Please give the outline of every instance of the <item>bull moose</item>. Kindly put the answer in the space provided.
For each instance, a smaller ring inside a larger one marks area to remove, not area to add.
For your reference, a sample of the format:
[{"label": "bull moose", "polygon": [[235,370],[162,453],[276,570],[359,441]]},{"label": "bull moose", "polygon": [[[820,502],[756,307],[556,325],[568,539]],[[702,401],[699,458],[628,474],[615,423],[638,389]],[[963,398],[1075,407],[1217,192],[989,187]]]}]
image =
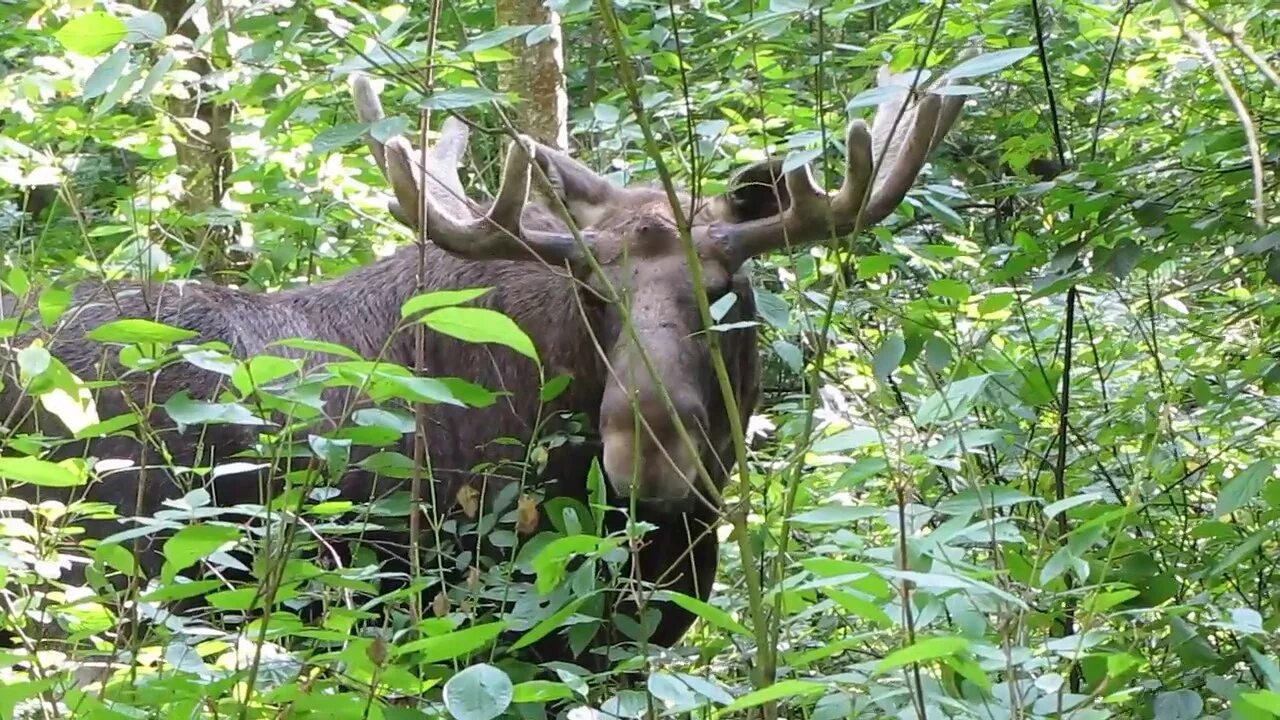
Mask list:
[{"label": "bull moose", "polygon": [[[467,140],[467,126],[450,118],[430,153],[419,153],[405,137],[367,141],[394,194],[391,215],[429,240],[424,248],[410,243],[393,254],[332,281],[273,293],[255,293],[207,284],[82,284],[56,326],[29,333],[5,349],[6,386],[0,405],[7,427],[66,437],[66,429],[25,396],[12,354],[36,337],[80,378],[118,380],[95,390],[98,413],[104,419],[151,407],[144,432],[113,434],[59,446],[46,457],[128,458],[135,463],[68,491],[26,485],[10,492],[32,499],[77,497],[113,504],[122,516],[148,515],[193,489],[193,476],[164,469],[224,463],[258,445],[262,426],[227,421],[183,428],[160,406],[184,392],[197,401],[216,401],[227,377],[197,362],[174,362],[153,374],[128,370],[117,350],[85,334],[120,318],[145,318],[196,333],[190,343],[221,342],[239,359],[270,352],[315,366],[334,357],[277,342],[294,338],[338,344],[365,358],[411,367],[424,376],[456,378],[506,394],[483,408],[434,403],[425,408],[428,500],[451,506],[463,487],[492,490],[511,480],[484,468],[523,457],[523,449],[495,438],[533,439],[539,418],[559,413],[584,418],[594,440],[552,447],[539,474],[547,495],[587,500],[590,468],[597,459],[607,478],[609,501],[657,527],[630,551],[631,577],[706,600],[717,570],[719,493],[735,463],[733,425],[744,426],[757,401],[759,361],[748,260],[762,254],[816,243],[879,223],[895,210],[962,109],[963,96],[923,93],[917,100],[906,89],[878,108],[871,128],[857,119],[847,126],[845,180],[834,194],[818,188],[807,165],[786,171],[774,160],[741,170],[725,194],[696,203],[685,193],[672,200],[662,188],[616,186],[565,153],[518,135],[510,144],[497,195],[486,203],[467,198],[456,169]],[[428,332],[421,349],[402,321],[401,308],[416,292],[491,287],[472,304],[506,314],[533,339],[542,366],[504,346],[466,342]],[[256,470],[207,476],[200,482],[217,506],[264,502],[273,474]],[[723,393],[695,293],[714,303],[732,292],[735,301],[714,331],[732,393]],[[342,496],[361,501],[407,482],[351,468],[336,483]],[[648,642],[669,647],[690,627],[694,616],[680,607],[658,603],[662,615]],[[352,83],[358,118],[367,124],[384,116],[371,80],[357,76]],[[570,375],[569,388],[543,408],[538,390],[542,377]],[[331,387],[324,394],[325,413],[336,418],[348,394]],[[155,543],[138,560],[153,575],[162,561]],[[120,526],[89,520],[86,532],[100,539]],[[539,658],[574,657],[562,646],[544,646]],[[30,306],[8,297],[4,313],[11,318]],[[547,202],[530,202],[532,180],[540,182]],[[687,254],[680,225],[684,223],[694,252]],[[693,281],[689,259],[695,256],[701,282]],[[882,69],[880,84],[901,82]],[[625,598],[615,612],[635,609]]]}]

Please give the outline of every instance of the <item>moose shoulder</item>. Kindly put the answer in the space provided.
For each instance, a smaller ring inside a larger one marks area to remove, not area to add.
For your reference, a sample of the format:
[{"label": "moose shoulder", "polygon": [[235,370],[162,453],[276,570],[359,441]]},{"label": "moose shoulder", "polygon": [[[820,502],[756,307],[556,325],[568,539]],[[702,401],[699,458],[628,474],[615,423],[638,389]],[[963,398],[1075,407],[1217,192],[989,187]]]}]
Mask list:
[{"label": "moose shoulder", "polygon": [[[459,378],[505,394],[480,409],[434,404],[427,409],[428,494],[443,513],[464,486],[485,490],[511,481],[494,464],[522,459],[524,450],[497,439],[533,440],[539,419],[559,411],[585,417],[598,441],[552,448],[540,474],[546,494],[587,500],[589,467],[597,457],[605,471],[611,502],[624,508],[633,500],[638,519],[656,526],[630,554],[639,581],[706,599],[717,567],[718,494],[735,462],[729,413],[744,423],[757,401],[757,336],[749,324],[717,335],[732,391],[729,403],[719,387],[695,292],[713,302],[732,291],[737,297],[724,324],[755,317],[745,262],[756,255],[823,240],[879,223],[901,203],[931,151],[957,119],[964,98],[929,94],[913,103],[905,90],[878,110],[872,129],[856,120],[848,128],[846,178],[834,195],[817,187],[807,166],[782,174],[776,162],[749,167],[737,176],[731,192],[694,207],[686,195],[677,214],[662,190],[616,187],[569,156],[521,137],[510,145],[499,191],[488,204],[466,198],[455,168],[466,143],[465,125],[450,119],[432,152],[421,155],[403,137],[369,144],[396,196],[389,209],[400,222],[428,237],[421,277],[425,290],[493,288],[473,302],[509,315],[532,338],[543,367],[505,348],[429,334],[421,351],[422,375]],[[83,286],[58,326],[43,333],[46,345],[71,371],[84,378],[120,378],[122,383],[98,391],[97,410],[103,419],[165,402],[183,392],[202,400],[215,401],[227,377],[191,363],[175,363],[152,377],[126,372],[115,350],[85,337],[86,332],[119,318],[147,318],[197,333],[192,342],[219,341],[241,358],[265,352],[288,355],[273,343],[294,337],[340,344],[366,358],[415,367],[418,357],[414,332],[404,331],[399,309],[419,290],[420,249],[409,245],[391,256],[322,285],[260,295],[195,283],[146,286],[119,284]],[[74,495],[116,504],[122,516],[149,514],[192,489],[191,475],[169,475],[164,468],[215,465],[255,446],[261,427],[233,424],[178,428],[165,410],[153,411],[146,434],[104,437],[59,447],[53,455],[132,459],[134,469],[103,474]],[[261,502],[273,489],[265,474],[226,474],[204,484],[217,505]],[[23,397],[16,375],[8,378],[0,406],[9,426],[67,434]],[[343,496],[360,501],[405,486],[406,482],[350,471],[338,483]],[[694,619],[680,607],[657,604],[662,615],[648,642],[671,646]],[[381,105],[368,79],[354,80],[357,113],[365,123],[382,118]],[[544,409],[537,391],[544,376],[571,375],[569,388]],[[686,218],[703,282],[695,288],[676,219]],[[528,199],[533,172],[546,179],[557,210]],[[324,397],[327,416],[341,417],[348,394],[329,389]],[[635,612],[634,593],[614,601],[615,612]],[[104,537],[119,526],[90,523],[90,536]],[[160,559],[154,547],[142,566],[155,573]],[[21,488],[32,499],[50,497],[49,488]],[[544,645],[543,658],[566,655],[563,647]],[[882,71],[880,83],[900,82]]]}]

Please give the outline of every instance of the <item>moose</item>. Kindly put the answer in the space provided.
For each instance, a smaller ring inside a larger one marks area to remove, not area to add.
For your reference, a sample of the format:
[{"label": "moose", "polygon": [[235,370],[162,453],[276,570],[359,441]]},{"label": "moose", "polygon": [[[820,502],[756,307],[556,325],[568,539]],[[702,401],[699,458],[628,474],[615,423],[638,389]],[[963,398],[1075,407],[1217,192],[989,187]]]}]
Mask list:
[{"label": "moose", "polygon": [[[32,500],[82,498],[116,505],[121,516],[148,515],[191,490],[191,477],[179,480],[163,468],[225,463],[256,446],[262,427],[230,422],[181,428],[161,406],[181,392],[212,403],[225,386],[226,376],[193,362],[175,362],[150,375],[128,370],[116,349],[85,334],[120,318],[142,318],[195,332],[194,342],[222,342],[237,359],[268,353],[318,362],[315,353],[276,344],[290,338],[339,344],[367,359],[396,363],[425,376],[457,378],[504,394],[489,406],[426,405],[424,501],[442,513],[469,487],[492,497],[510,478],[487,470],[497,461],[519,461],[524,449],[496,438],[532,441],[539,418],[555,414],[583,418],[592,441],[552,447],[539,473],[547,495],[587,501],[592,463],[603,467],[609,503],[656,527],[630,549],[631,578],[706,600],[717,572],[719,494],[735,464],[733,425],[744,427],[757,402],[760,375],[749,259],[822,241],[879,224],[901,204],[924,164],[959,116],[963,96],[911,91],[884,68],[877,81],[903,90],[878,108],[871,126],[857,119],[847,126],[844,183],[832,194],[817,185],[807,165],[785,171],[777,159],[747,167],[735,176],[727,193],[698,201],[654,187],[619,187],[564,152],[517,134],[510,143],[496,195],[484,203],[467,197],[457,168],[468,141],[468,126],[450,117],[430,151],[420,151],[404,136],[366,142],[393,192],[388,211],[408,229],[426,235],[426,246],[409,243],[387,257],[324,283],[264,294],[202,283],[91,283],[76,288],[70,308],[51,328],[32,332],[0,350],[5,379],[0,411],[8,428],[68,436],[57,420],[24,395],[12,354],[40,336],[49,352],[80,378],[118,381],[95,389],[97,410],[104,419],[151,406],[147,433],[108,435],[59,446],[44,457],[127,458],[136,464],[69,490],[24,485],[11,492]],[[532,339],[543,367],[502,345],[466,342],[427,331],[421,345],[401,321],[401,308],[416,292],[490,287],[471,304],[505,313]],[[202,482],[216,506],[261,502],[273,480],[268,471],[214,473]],[[408,482],[350,468],[337,483],[341,497],[362,500]],[[670,647],[692,626],[692,613],[662,601],[650,644]],[[358,120],[370,124],[385,116],[371,79],[356,75],[352,84]],[[732,292],[734,301],[716,329],[705,328],[696,293],[715,303]],[[569,375],[568,388],[544,407],[538,391],[542,377]],[[538,659],[573,659],[565,644],[539,645]],[[162,559],[155,542],[138,559],[146,573],[155,574]],[[712,331],[732,393],[723,393],[712,354]],[[323,397],[327,413],[337,416],[345,393],[330,388]],[[85,520],[89,537],[105,537],[119,524]],[[32,314],[20,298],[5,299],[4,316]],[[636,602],[623,598],[613,612],[635,612]],[[694,258],[702,280],[695,284],[689,259]],[[546,201],[531,200],[535,188]]]}]

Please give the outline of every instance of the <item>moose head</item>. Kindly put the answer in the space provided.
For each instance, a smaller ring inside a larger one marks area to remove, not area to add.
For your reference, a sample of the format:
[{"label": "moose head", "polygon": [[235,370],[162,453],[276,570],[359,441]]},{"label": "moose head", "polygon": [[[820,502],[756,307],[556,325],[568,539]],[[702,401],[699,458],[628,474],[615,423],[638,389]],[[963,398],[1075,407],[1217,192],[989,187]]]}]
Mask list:
[{"label": "moose head", "polygon": [[[419,154],[405,137],[369,141],[374,156],[395,192],[390,212],[414,231],[425,226],[427,239],[450,254],[476,262],[526,263],[565,270],[586,303],[604,303],[601,321],[589,329],[608,374],[598,412],[604,471],[617,493],[660,504],[684,503],[705,477],[724,478],[732,457],[726,444],[727,411],[713,369],[710,345],[695,293],[705,293],[710,304],[733,292],[754,313],[745,262],[758,255],[818,243],[875,225],[898,208],[927,159],[957,119],[965,98],[926,93],[913,103],[906,83],[883,68],[878,75],[879,85],[901,85],[902,91],[878,108],[871,126],[854,119],[845,133],[846,167],[843,185],[832,194],[817,186],[807,164],[784,173],[778,160],[757,164],[738,173],[729,192],[692,207],[689,194],[679,193],[677,211],[662,188],[620,188],[564,153],[520,134],[510,143],[498,192],[487,208],[467,200],[457,174],[457,159],[467,139],[466,125],[450,117],[423,170]],[[359,120],[370,123],[384,117],[377,94],[366,77],[356,76],[353,86]],[[531,179],[537,179],[561,211],[554,215],[529,201]],[[751,377],[737,382],[756,384],[754,333],[750,332]],[[695,257],[702,283],[694,283],[690,258]],[[707,473],[707,462],[720,463],[722,472]],[[692,253],[682,235],[681,223],[686,225]]]}]

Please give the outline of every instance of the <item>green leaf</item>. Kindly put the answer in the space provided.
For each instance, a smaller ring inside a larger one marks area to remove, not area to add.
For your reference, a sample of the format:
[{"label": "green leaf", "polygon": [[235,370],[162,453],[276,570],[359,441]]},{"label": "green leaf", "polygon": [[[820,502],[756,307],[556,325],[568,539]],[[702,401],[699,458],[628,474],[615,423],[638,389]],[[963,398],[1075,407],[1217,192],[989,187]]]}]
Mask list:
[{"label": "green leaf", "polygon": [[1199,694],[1189,689],[1180,689],[1172,691],[1161,692],[1156,695],[1153,703],[1154,715],[1161,720],[1195,720],[1200,717],[1204,704]]},{"label": "green leaf", "polygon": [[256,389],[264,388],[273,382],[298,372],[303,364],[301,360],[269,355],[257,355],[238,365],[231,375],[232,383],[241,394],[247,396]]},{"label": "green leaf", "polygon": [[503,714],[512,703],[514,695],[514,687],[507,674],[494,666],[486,664],[478,664],[469,667],[450,678],[444,689],[444,705],[456,720],[491,720]]},{"label": "green leaf", "polygon": [[397,658],[410,653],[417,653],[416,661],[425,665],[458,658],[486,646],[499,636],[506,627],[506,622],[498,621],[483,624],[444,634],[417,640],[395,647],[392,654]]},{"label": "green leaf", "polygon": [[752,633],[744,626],[732,618],[728,613],[705,602],[700,599],[674,591],[667,591],[661,595],[671,602],[722,630],[741,635],[748,638],[753,637]]},{"label": "green leaf", "polygon": [[139,343],[148,343],[170,344],[196,337],[198,333],[139,318],[127,318],[105,323],[86,333],[87,338],[98,342],[130,344]]},{"label": "green leaf", "polygon": [[787,173],[804,166],[821,156],[822,152],[822,148],[814,148],[809,150],[789,151],[784,161],[781,170],[782,173]]},{"label": "green leaf", "polygon": [[1258,708],[1268,712],[1275,716],[1280,717],[1280,692],[1268,690],[1263,691],[1243,692],[1240,696],[1243,701]]},{"label": "green leaf", "polygon": [[121,19],[102,11],[93,11],[75,17],[54,33],[54,37],[67,49],[85,56],[94,56],[111,49],[123,39],[128,32],[127,26]]},{"label": "green leaf", "polygon": [[523,36],[535,28],[535,25],[511,25],[498,28],[480,35],[472,39],[467,45],[462,48],[461,52],[472,53],[501,45],[509,41]]},{"label": "green leaf", "polygon": [[85,484],[88,479],[87,468],[82,460],[70,459],[56,463],[29,456],[21,457],[0,457],[0,478],[16,482],[46,487],[73,487]]},{"label": "green leaf", "polygon": [[322,355],[329,355],[358,361],[363,360],[361,356],[348,348],[339,344],[316,340],[300,339],[287,339],[271,343],[270,346],[278,346],[291,348]]},{"label": "green leaf", "polygon": [[887,383],[890,375],[899,367],[905,355],[906,347],[904,337],[899,333],[895,333],[885,339],[875,354],[873,361],[873,375],[882,384]]},{"label": "green leaf", "polygon": [[558,538],[549,543],[540,550],[531,563],[536,575],[535,585],[540,592],[547,593],[563,580],[569,560],[579,554],[591,555],[598,554],[620,544],[621,538],[603,538],[591,535],[578,534]]},{"label": "green leaf", "polygon": [[448,307],[431,312],[420,320],[434,331],[468,342],[477,343],[491,343],[504,345],[538,363],[537,352],[531,340],[517,324],[504,314],[484,308],[460,307]]},{"label": "green leaf", "polygon": [[421,103],[422,108],[436,110],[446,110],[467,108],[487,104],[494,101],[503,99],[501,95],[481,87],[455,87],[434,94]]},{"label": "green leaf", "polygon": [[367,129],[366,125],[362,123],[346,123],[325,130],[317,134],[311,141],[311,151],[315,154],[323,154],[337,151],[362,139]]},{"label": "green leaf", "polygon": [[969,639],[961,637],[949,636],[926,638],[918,641],[911,646],[894,651],[879,662],[876,667],[876,672],[883,672],[914,663],[918,663],[956,655],[968,649],[970,645]]},{"label": "green leaf", "polygon": [[544,680],[530,680],[514,686],[512,699],[513,703],[546,702],[574,697],[573,692],[569,686],[563,683]]},{"label": "green leaf", "polygon": [[546,381],[543,386],[540,392],[540,398],[542,402],[550,402],[561,395],[570,385],[572,378],[568,375],[558,375]]},{"label": "green leaf", "polygon": [[790,308],[785,298],[763,289],[756,288],[753,291],[758,315],[774,328],[785,329],[791,325],[790,315]]},{"label": "green leaf", "polygon": [[891,84],[893,85],[878,86],[864,91],[853,97],[846,105],[846,112],[861,107],[873,107],[898,99],[908,91],[909,86],[905,85]]},{"label": "green leaf", "polygon": [[971,290],[968,284],[962,281],[948,278],[944,278],[930,282],[927,287],[928,291],[933,294],[960,302],[966,301],[971,296]]},{"label": "green leaf", "polygon": [[459,305],[479,297],[489,292],[493,288],[468,288],[470,289],[447,290],[427,292],[415,296],[406,301],[401,308],[401,318],[407,318],[427,310]]},{"label": "green leaf", "polygon": [[240,533],[237,528],[223,525],[198,524],[185,527],[165,542],[162,549],[169,571],[175,573],[193,565],[199,560],[217,551],[226,545],[239,539]]},{"label": "green leaf", "polygon": [[788,679],[749,693],[740,697],[732,703],[717,711],[716,717],[766,703],[799,696],[806,696],[819,694],[827,689],[826,684],[802,680]]},{"label": "green leaf", "polygon": [[32,345],[17,352],[17,363],[23,377],[30,378],[37,376],[45,372],[50,366],[52,358],[48,350],[43,347]]},{"label": "green leaf", "polygon": [[192,399],[187,390],[183,389],[171,396],[165,402],[163,406],[170,418],[181,425],[216,424],[220,423],[257,426],[268,425],[267,421],[257,416],[245,405],[238,403],[211,403]]},{"label": "green leaf", "polygon": [[916,422],[922,425],[953,421],[965,417],[985,388],[990,377],[989,373],[969,377],[950,383],[943,392],[933,394],[922,403],[916,412]]},{"label": "green leaf", "polygon": [[856,427],[841,431],[833,435],[821,438],[813,443],[812,451],[816,453],[838,453],[847,452],[865,447],[880,442],[880,436],[876,429],[869,427]]},{"label": "green leaf", "polygon": [[132,55],[131,50],[127,47],[123,47],[113,53],[96,68],[85,81],[81,96],[84,100],[90,100],[106,94],[117,83],[127,66]]},{"label": "green leaf", "polygon": [[1221,517],[1237,510],[1251,502],[1259,493],[1268,479],[1272,476],[1275,466],[1274,461],[1266,458],[1253,463],[1226,483],[1219,494],[1214,513],[1215,517]]},{"label": "green leaf", "polygon": [[165,38],[168,33],[167,25],[164,19],[160,14],[148,11],[139,13],[128,18],[125,23],[128,30],[126,41],[132,44],[148,44],[157,42]]},{"label": "green leaf", "polygon": [[808,525],[847,525],[862,519],[880,516],[883,511],[875,507],[831,504],[803,512],[792,517],[791,522]]},{"label": "green leaf", "polygon": [[966,59],[944,74],[944,78],[956,79],[961,78],[972,78],[997,72],[1018,62],[1029,55],[1036,49],[1032,46],[1009,49],[990,52]]},{"label": "green leaf", "polygon": [[511,646],[512,652],[531,645],[546,636],[559,627],[571,616],[588,600],[600,591],[597,590],[585,595],[579,596],[566,604],[550,616],[546,617],[525,633]]},{"label": "green leaf", "polygon": [[874,255],[859,259],[858,264],[857,275],[858,279],[865,280],[870,279],[882,274],[889,272],[896,263],[898,259],[893,256],[887,255]]},{"label": "green leaf", "polygon": [[969,488],[947,498],[936,505],[937,512],[954,515],[969,514],[988,511],[997,508],[1009,506],[1034,500],[1036,499],[1015,488],[1003,486],[991,486],[993,487]]}]

